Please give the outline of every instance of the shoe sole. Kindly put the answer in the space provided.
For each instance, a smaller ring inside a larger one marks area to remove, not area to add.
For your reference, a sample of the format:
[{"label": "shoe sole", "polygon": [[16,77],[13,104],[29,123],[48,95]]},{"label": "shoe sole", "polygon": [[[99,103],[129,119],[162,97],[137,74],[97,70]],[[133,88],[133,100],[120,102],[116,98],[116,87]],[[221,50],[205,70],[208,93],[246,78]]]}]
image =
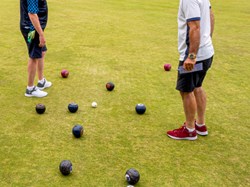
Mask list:
[{"label": "shoe sole", "polygon": [[178,140],[196,140],[197,138],[197,136],[193,137],[177,138],[179,137],[172,136],[168,134],[166,135],[173,139]]},{"label": "shoe sole", "polygon": [[196,133],[202,136],[207,136],[208,135],[208,131],[203,132],[196,130]]},{"label": "shoe sole", "polygon": [[47,96],[47,94],[43,96],[36,96],[28,94],[25,93],[25,96],[28,97],[36,97],[41,98]]}]

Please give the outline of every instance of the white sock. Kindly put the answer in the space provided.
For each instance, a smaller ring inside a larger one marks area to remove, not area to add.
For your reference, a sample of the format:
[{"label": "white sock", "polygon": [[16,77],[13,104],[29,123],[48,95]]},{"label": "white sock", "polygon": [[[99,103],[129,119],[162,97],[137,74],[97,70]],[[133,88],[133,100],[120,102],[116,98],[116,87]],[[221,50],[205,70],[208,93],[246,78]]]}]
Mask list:
[{"label": "white sock", "polygon": [[196,123],[197,126],[200,127],[204,126],[206,124],[198,124]]},{"label": "white sock", "polygon": [[42,84],[43,82],[44,84],[44,78],[38,81],[38,82]]},{"label": "white sock", "polygon": [[33,86],[29,87],[31,86],[27,86],[28,91],[29,90],[31,90],[35,87]]},{"label": "white sock", "polygon": [[196,129],[194,128],[190,128],[186,127],[189,132],[192,132]]}]

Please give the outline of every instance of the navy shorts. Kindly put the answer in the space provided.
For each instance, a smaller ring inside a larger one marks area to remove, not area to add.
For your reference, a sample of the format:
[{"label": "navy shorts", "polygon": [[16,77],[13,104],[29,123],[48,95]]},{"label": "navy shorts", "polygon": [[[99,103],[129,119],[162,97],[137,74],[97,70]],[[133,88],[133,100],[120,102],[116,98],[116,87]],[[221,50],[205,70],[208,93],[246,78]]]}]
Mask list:
[{"label": "navy shorts", "polygon": [[[201,87],[204,79],[209,68],[211,67],[213,59],[213,55],[211,58],[204,60],[195,62],[197,63],[195,64],[202,63],[203,63],[203,70],[191,73],[181,74],[178,71],[178,75],[176,89],[182,92],[191,92],[196,88]],[[184,61],[180,61],[179,64],[179,66],[183,66]]]},{"label": "navy shorts", "polygon": [[39,43],[40,43],[39,39],[39,35],[36,31],[35,34],[34,40],[33,38],[30,43],[29,41],[28,43],[28,33],[30,32],[25,31],[21,31],[26,43],[27,44],[29,57],[33,59],[40,58],[42,58],[42,52],[47,51],[47,50],[46,46],[42,47],[39,47]]}]

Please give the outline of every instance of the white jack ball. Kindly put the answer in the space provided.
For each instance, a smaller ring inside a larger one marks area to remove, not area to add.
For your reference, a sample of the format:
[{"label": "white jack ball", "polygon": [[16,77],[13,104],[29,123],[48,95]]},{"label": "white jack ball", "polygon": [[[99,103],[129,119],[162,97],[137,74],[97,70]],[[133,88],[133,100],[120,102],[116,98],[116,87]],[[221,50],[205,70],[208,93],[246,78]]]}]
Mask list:
[{"label": "white jack ball", "polygon": [[95,108],[97,107],[97,103],[96,102],[92,102],[92,107]]}]

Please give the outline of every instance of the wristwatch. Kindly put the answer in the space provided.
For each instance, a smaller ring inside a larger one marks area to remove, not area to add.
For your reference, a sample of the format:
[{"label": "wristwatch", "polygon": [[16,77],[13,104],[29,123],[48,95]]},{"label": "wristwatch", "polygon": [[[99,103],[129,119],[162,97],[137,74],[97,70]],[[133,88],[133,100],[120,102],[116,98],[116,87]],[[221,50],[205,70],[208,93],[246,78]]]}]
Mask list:
[{"label": "wristwatch", "polygon": [[195,60],[196,58],[196,54],[192,53],[189,53],[188,56],[188,58],[192,59],[190,60]]}]

